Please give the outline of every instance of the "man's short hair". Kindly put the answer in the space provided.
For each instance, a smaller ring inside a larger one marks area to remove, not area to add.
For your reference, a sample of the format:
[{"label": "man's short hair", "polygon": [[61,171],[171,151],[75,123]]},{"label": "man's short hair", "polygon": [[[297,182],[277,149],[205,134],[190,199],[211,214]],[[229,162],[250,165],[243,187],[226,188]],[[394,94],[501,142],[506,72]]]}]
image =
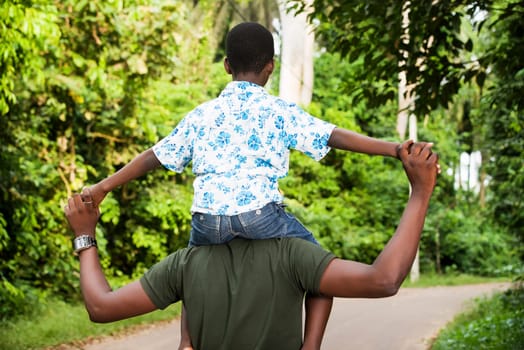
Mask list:
[{"label": "man's short hair", "polygon": [[226,40],[226,53],[228,61],[233,73],[244,73],[251,72],[260,73],[264,67],[274,56],[274,43],[272,34],[263,26],[257,23],[251,22],[247,22],[236,25],[228,34]]}]

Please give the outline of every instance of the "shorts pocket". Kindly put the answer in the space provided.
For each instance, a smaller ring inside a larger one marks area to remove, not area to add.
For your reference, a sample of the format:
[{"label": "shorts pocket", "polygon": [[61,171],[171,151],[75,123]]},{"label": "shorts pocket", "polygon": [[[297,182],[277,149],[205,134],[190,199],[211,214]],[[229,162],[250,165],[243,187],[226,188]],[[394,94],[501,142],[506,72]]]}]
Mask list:
[{"label": "shorts pocket", "polygon": [[220,222],[220,218],[221,217],[207,214],[196,213],[192,215],[192,223],[191,227],[190,240],[189,244],[192,246],[206,245],[219,244],[220,236],[219,232]]},{"label": "shorts pocket", "polygon": [[239,218],[243,226],[246,238],[253,239],[266,239],[286,236],[287,228],[287,221],[284,210],[274,203],[270,203],[263,208],[239,215]]}]

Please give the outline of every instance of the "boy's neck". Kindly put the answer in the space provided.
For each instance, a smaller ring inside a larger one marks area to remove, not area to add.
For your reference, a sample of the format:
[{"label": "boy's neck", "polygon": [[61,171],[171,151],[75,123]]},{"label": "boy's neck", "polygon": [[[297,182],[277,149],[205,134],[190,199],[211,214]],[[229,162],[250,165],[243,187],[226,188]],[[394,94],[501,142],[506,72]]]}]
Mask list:
[{"label": "boy's neck", "polygon": [[264,87],[267,82],[268,78],[263,74],[259,74],[252,72],[248,72],[246,73],[240,73],[233,76],[233,80],[236,81],[245,81],[253,83],[258,85],[262,87]]}]

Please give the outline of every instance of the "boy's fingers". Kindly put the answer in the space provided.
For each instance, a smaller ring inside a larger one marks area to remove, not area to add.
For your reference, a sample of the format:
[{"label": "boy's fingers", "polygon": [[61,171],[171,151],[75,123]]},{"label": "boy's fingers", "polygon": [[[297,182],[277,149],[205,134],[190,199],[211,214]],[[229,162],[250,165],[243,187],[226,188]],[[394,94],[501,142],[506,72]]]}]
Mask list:
[{"label": "boy's fingers", "polygon": [[82,190],[81,197],[82,197],[82,201],[87,204],[93,204],[93,200],[90,188],[86,187],[85,186]]},{"label": "boy's fingers", "polygon": [[398,154],[399,158],[401,158],[407,156],[411,151],[411,147],[412,147],[414,143],[413,140],[408,140],[401,144],[399,151],[398,149]]}]

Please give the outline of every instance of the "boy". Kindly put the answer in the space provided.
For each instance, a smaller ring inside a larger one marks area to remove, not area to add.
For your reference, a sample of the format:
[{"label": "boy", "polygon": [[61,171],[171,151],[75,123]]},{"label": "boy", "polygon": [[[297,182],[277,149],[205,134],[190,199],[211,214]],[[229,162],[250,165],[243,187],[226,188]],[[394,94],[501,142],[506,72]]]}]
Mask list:
[{"label": "boy", "polygon": [[[148,150],[139,155],[119,171],[89,189],[94,202],[98,206],[108,192],[162,165],[171,170],[179,172],[191,161],[195,175],[190,246],[208,245],[225,243],[238,236],[250,239],[263,239],[279,237],[299,237],[318,244],[311,233],[295,218],[283,209],[283,197],[278,188],[278,179],[287,175],[289,164],[289,149],[296,149],[319,161],[329,152],[331,147],[368,154],[396,157],[400,144],[371,138],[343,129],[309,115],[295,104],[290,104],[268,93],[263,89],[274,69],[274,46],[272,34],[260,24],[247,22],[237,25],[227,34],[224,70],[234,78],[217,98],[202,104],[189,113],[170,134]],[[307,296],[306,301],[306,319],[303,349],[319,349],[332,304],[332,298]],[[183,314],[182,348],[191,348]]]}]

